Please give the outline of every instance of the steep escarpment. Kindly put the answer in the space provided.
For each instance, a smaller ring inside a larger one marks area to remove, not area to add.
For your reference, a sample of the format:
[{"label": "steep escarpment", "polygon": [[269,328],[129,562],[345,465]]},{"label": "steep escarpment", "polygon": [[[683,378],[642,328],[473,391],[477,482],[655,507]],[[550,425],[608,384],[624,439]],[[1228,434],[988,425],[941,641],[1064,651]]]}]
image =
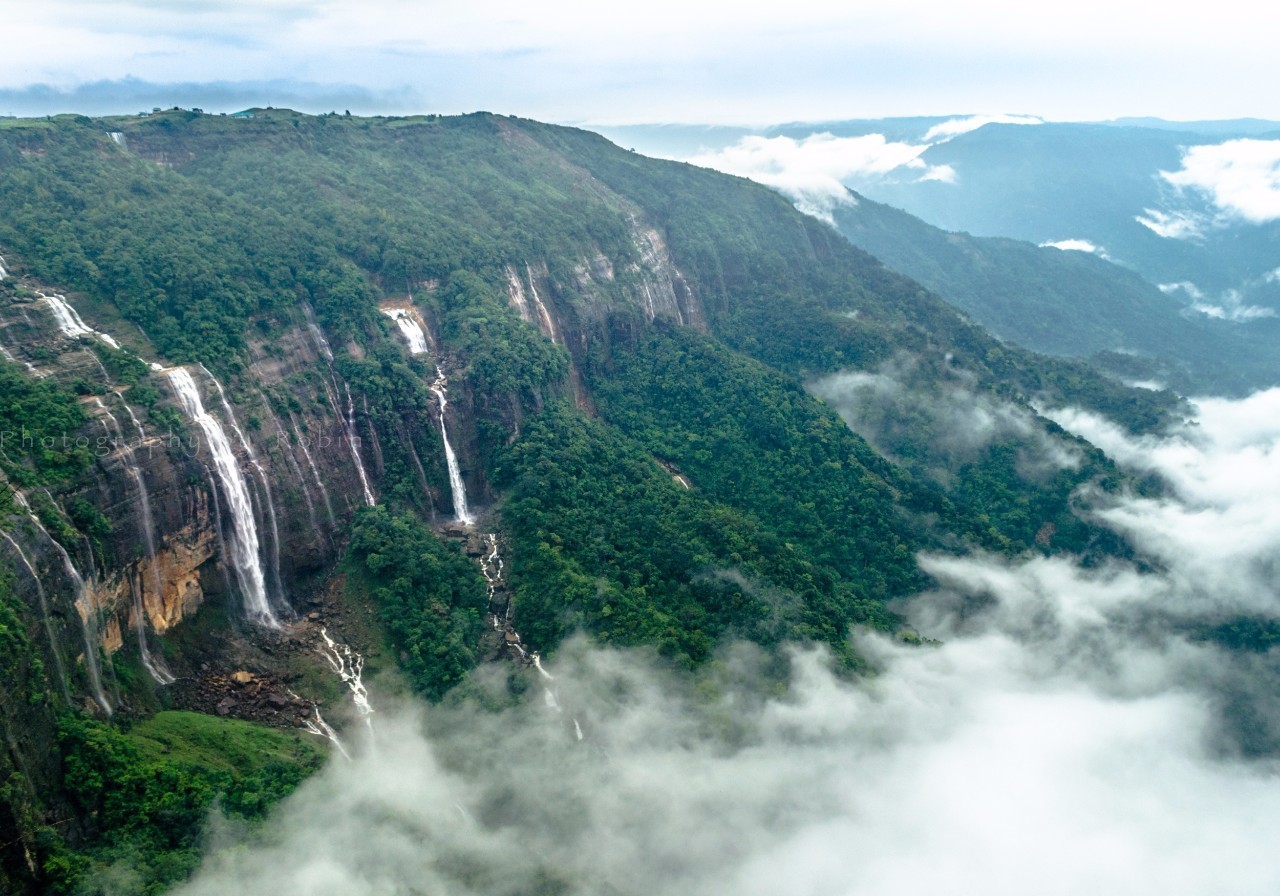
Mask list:
[{"label": "steep escarpment", "polygon": [[[1112,413],[1137,429],[1160,424],[1171,397],[1122,389],[1079,365],[1045,360],[998,343],[917,285],[893,273],[763,188],[707,171],[640,158],[589,134],[487,115],[377,120],[259,110],[247,120],[180,112],[103,122],[75,117],[17,124],[0,131],[0,373],[16,398],[3,406],[5,604],[19,642],[5,718],[8,815],[0,815],[10,889],[35,891],[54,879],[90,889],[124,851],[157,835],[134,819],[106,826],[94,814],[124,798],[107,774],[90,793],[70,782],[77,761],[136,770],[163,756],[144,729],[161,709],[172,726],[242,722],[325,734],[322,714],[350,704],[349,681],[334,673],[332,636],[434,697],[495,656],[526,665],[579,629],[611,643],[652,645],[675,666],[703,664],[726,639],[827,642],[848,672],[861,666],[847,639],[852,625],[896,628],[885,602],[928,584],[913,558],[919,548],[1097,552],[1120,549],[1071,512],[1077,486],[1115,487],[1116,473],[1101,455],[1039,419],[1030,402],[1075,403]],[[935,450],[936,416],[891,430],[881,423],[893,399],[927,392],[1013,420],[957,452]],[[211,800],[266,773],[248,759],[185,805],[192,831]],[[810,392],[840,373],[862,376],[843,416],[878,441],[868,442]],[[261,791],[278,797],[311,762],[301,754]],[[184,740],[193,768],[208,768],[205,749]],[[225,730],[235,742],[255,740],[252,727]]]}]

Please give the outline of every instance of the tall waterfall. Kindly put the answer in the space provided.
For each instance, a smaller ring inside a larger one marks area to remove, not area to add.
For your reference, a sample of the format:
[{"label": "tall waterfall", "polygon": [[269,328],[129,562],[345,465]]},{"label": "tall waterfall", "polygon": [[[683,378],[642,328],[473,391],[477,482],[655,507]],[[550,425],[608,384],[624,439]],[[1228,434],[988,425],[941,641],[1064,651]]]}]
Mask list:
[{"label": "tall waterfall", "polygon": [[294,414],[290,412],[291,424],[297,443],[301,448],[312,474],[314,480],[320,491],[322,499],[325,505],[327,515],[331,525],[336,529],[338,525],[332,507],[329,495],[308,446],[308,441],[301,431],[300,427]]},{"label": "tall waterfall", "polygon": [[19,543],[8,532],[0,532],[0,537],[4,538],[15,550],[34,582],[40,606],[42,619],[50,644],[50,652],[54,660],[62,692],[67,704],[71,704],[71,699],[66,670],[63,662],[59,643],[52,625],[46,592],[39,574]]},{"label": "tall waterfall", "polygon": [[257,474],[262,486],[265,505],[265,516],[270,526],[271,542],[271,562],[269,568],[278,597],[287,604],[285,592],[280,573],[280,540],[276,512],[268,474],[259,462],[252,446],[239,426],[234,413],[221,384],[201,363],[200,368],[216,389],[225,417],[229,422],[243,450]]},{"label": "tall waterfall", "polygon": [[554,320],[537,292],[534,274],[531,268],[527,264],[526,266],[530,287],[530,292],[549,338],[554,342],[561,342],[555,327]]},{"label": "tall waterfall", "polygon": [[81,619],[85,648],[84,657],[90,685],[94,698],[109,717],[114,712],[103,690],[98,650],[96,599],[82,576],[76,568],[65,548],[52,536],[32,509],[22,492],[14,490],[13,494],[32,522],[60,555],[67,575],[73,582],[76,594],[74,602]]},{"label": "tall waterfall", "polygon": [[396,321],[398,328],[408,344],[410,353],[415,355],[427,353],[428,349],[425,333],[418,322],[408,310],[400,308],[387,308],[382,310],[384,314]]},{"label": "tall waterfall", "polygon": [[5,261],[3,256],[0,256],[0,280],[5,279],[7,275],[7,271],[5,267]]},{"label": "tall waterfall", "polygon": [[[137,491],[140,516],[139,521],[147,551],[147,557],[156,599],[160,600],[162,596],[162,587],[156,561],[156,552],[154,538],[154,527],[148,491],[137,463],[133,447],[124,436],[117,420],[99,398],[94,400],[109,422],[120,447],[120,456]],[[146,636],[146,615],[140,586],[135,583],[132,588],[134,625],[141,661],[144,667],[156,682],[162,685],[171,684],[176,680],[161,660],[156,659],[151,653]],[[126,402],[125,407],[142,442],[146,434]]]},{"label": "tall waterfall", "polygon": [[349,387],[344,386],[346,395],[346,432],[348,441],[359,476],[367,506],[373,506],[376,502],[370,487],[357,442],[354,412],[354,404]]},{"label": "tall waterfall", "polygon": [[108,334],[94,330],[85,323],[73,307],[60,295],[42,295],[61,332],[69,338],[75,339],[84,336],[94,336],[114,348],[120,348],[119,343]]},{"label": "tall waterfall", "polygon": [[[340,409],[337,397],[337,381],[332,364],[334,357],[331,347],[316,319],[311,306],[304,302],[302,306],[308,328],[317,349],[327,363],[332,391],[327,383],[325,389],[331,406],[342,423],[344,432],[362,487],[364,499],[367,506],[374,506],[376,501],[367,477],[357,443],[357,436],[354,423],[354,408],[349,388],[346,389],[347,404],[345,417]],[[332,519],[332,508],[328,509]],[[326,506],[329,499],[326,494]]]},{"label": "tall waterfall", "polygon": [[441,368],[437,367],[437,377],[429,387],[439,400],[439,418],[450,482],[455,516],[458,521],[468,526],[475,522],[468,508],[465,487],[458,465],[456,455],[451,445],[447,432],[445,417],[447,402],[447,380]]},{"label": "tall waterfall", "polygon": [[258,624],[279,629],[280,623],[271,607],[267,594],[266,581],[260,554],[260,544],[248,486],[220,423],[205,410],[196,384],[186,368],[174,367],[166,373],[188,417],[201,428],[210,448],[216,471],[229,507],[233,531],[228,553],[249,617]]}]

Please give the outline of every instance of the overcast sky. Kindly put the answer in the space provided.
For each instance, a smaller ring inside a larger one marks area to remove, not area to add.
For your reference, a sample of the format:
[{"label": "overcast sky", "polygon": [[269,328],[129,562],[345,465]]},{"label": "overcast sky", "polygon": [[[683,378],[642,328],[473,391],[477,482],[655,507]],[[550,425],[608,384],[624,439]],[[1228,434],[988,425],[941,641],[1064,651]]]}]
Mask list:
[{"label": "overcast sky", "polygon": [[662,0],[591,7],[559,1],[474,0],[468,3],[427,0],[43,0],[39,4],[5,0],[0,61],[0,114],[133,112],[159,104],[227,111],[254,105],[289,106],[312,112],[347,109],[359,114],[488,110],[568,123],[678,122],[763,124],[787,121],[933,114],[1018,112],[1062,120],[1093,120],[1128,115],[1152,115],[1176,119],[1246,117],[1280,118],[1280,56],[1273,48],[1280,10],[1244,0],[1142,4],[1127,0],[1078,0],[1070,4],[1032,4],[1010,0],[768,3]]}]

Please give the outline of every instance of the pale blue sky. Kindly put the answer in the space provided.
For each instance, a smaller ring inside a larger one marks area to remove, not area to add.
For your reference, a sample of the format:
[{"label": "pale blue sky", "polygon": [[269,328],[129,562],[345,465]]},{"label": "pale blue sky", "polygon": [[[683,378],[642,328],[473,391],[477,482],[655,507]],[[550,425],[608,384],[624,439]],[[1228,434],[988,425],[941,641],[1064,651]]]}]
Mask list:
[{"label": "pale blue sky", "polygon": [[1006,0],[861,2],[715,3],[657,0],[624,5],[485,0],[465,4],[408,0],[145,0],[107,3],[90,0],[3,1],[0,114],[130,111],[153,105],[182,105],[222,112],[254,104],[373,113],[493,111],[577,123],[678,122],[749,123],[927,114],[1017,112],[1075,120],[1146,114],[1176,119],[1280,116],[1280,56],[1272,47],[1280,12],[1246,0],[1152,4],[1084,0],[1053,6]]}]

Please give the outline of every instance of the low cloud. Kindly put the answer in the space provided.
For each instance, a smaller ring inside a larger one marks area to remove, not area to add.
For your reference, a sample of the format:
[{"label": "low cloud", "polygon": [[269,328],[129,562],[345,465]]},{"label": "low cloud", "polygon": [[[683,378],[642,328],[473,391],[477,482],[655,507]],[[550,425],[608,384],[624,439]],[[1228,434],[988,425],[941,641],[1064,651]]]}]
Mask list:
[{"label": "low cloud", "polygon": [[989,124],[1035,125],[1044,123],[1044,120],[1036,116],[999,114],[1000,115],[978,115],[952,119],[934,126],[927,131],[923,138],[926,143],[944,142],[955,137],[978,129]]},{"label": "low cloud", "polygon": [[943,642],[925,649],[862,633],[855,644],[879,673],[853,682],[832,675],[821,651],[794,649],[785,693],[755,648],[729,647],[693,682],[648,657],[571,642],[548,665],[559,710],[544,698],[542,680],[530,676],[524,699],[506,698],[506,668],[481,669],[466,696],[428,707],[379,705],[371,740],[350,736],[353,762],[335,758],[250,836],[223,830],[197,879],[179,891],[183,896],[440,892],[727,896],[794,894],[1062,893],[1273,894],[1280,885],[1274,849],[1280,834],[1280,715],[1275,654],[1232,652],[1185,634],[1180,622],[1210,607],[1223,612],[1275,610],[1280,578],[1265,573],[1280,544],[1280,440],[1280,389],[1239,402],[1200,400],[1194,421],[1170,436],[1134,438],[1098,417],[1066,409],[1054,415],[1066,427],[1094,439],[1124,466],[1163,477],[1170,487],[1166,498],[1098,497],[1099,514],[1133,539],[1145,561],[1083,568],[1070,559],[926,555],[920,560],[937,585],[899,606],[917,630]]},{"label": "low cloud", "polygon": [[1177,292],[1183,292],[1192,299],[1199,300],[1204,298],[1203,292],[1193,283],[1189,281],[1180,281],[1169,283],[1159,284],[1158,287],[1164,294],[1173,294]]},{"label": "low cloud", "polygon": [[1111,257],[1104,248],[1084,239],[1066,239],[1055,241],[1048,241],[1038,244],[1043,248],[1054,248],[1064,251],[1076,251],[1096,255],[1105,260],[1111,260]]},{"label": "low cloud", "polygon": [[1280,140],[1237,139],[1214,145],[1192,146],[1184,153],[1181,170],[1174,172],[1160,172],[1163,179],[1179,189],[1189,188],[1204,194],[1219,210],[1252,223],[1259,224],[1280,219]]},{"label": "low cloud", "polygon": [[948,166],[930,166],[918,157],[928,146],[888,140],[880,133],[853,137],[836,137],[829,133],[817,133],[798,140],[785,136],[772,137],[748,136],[721,150],[702,153],[686,160],[691,163],[751,179],[775,189],[792,199],[801,211],[831,223],[833,210],[837,204],[854,202],[843,182],[856,177],[880,176],[899,171],[913,180],[955,181],[955,171]]},{"label": "low cloud", "polygon": [[1156,474],[1173,489],[1169,498],[1129,498],[1114,503],[1104,502],[1096,512],[1103,522],[1128,536],[1147,555],[1157,559],[1193,589],[1194,599],[1179,602],[1183,608],[1221,608],[1224,604],[1274,616],[1280,608],[1276,603],[1274,546],[1280,545],[1280,389],[1272,389],[1239,401],[1200,399],[1196,401],[1197,425],[1184,428],[1175,436],[1132,438],[1104,419],[1075,410],[1049,413],[1062,426],[1095,443],[1125,467]]},{"label": "low cloud", "polygon": [[1212,222],[1198,213],[1182,211],[1167,212],[1156,209],[1147,208],[1142,215],[1135,216],[1134,220],[1163,238],[1172,239],[1200,239]]},{"label": "low cloud", "polygon": [[1048,473],[1079,466],[1080,456],[1074,445],[1047,434],[1028,409],[995,399],[970,388],[963,371],[953,369],[954,379],[939,390],[933,380],[924,388],[912,385],[916,371],[910,362],[894,362],[875,373],[852,371],[831,375],[809,383],[808,390],[831,405],[846,423],[881,452],[893,458],[908,449],[918,456],[921,443],[928,445],[925,463],[940,480],[963,465],[977,460],[991,443],[1013,440],[1020,443],[1019,472],[1033,481]]}]

